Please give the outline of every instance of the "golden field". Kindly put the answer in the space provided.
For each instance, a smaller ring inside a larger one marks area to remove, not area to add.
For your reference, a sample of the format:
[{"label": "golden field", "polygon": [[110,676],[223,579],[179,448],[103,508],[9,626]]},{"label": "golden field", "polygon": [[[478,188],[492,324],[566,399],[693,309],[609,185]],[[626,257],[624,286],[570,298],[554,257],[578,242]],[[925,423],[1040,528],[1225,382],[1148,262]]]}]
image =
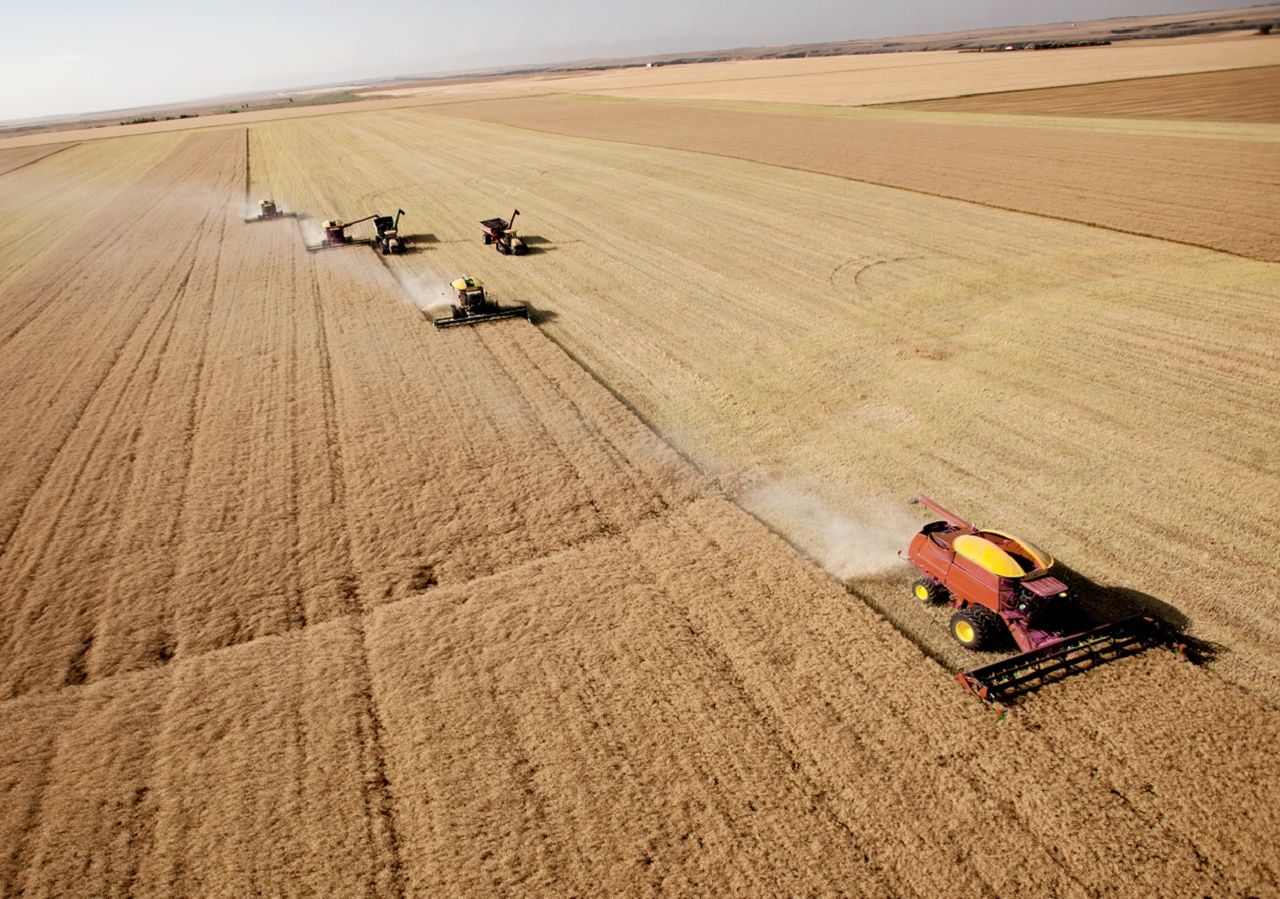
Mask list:
[{"label": "golden field", "polygon": [[[1074,124],[960,110],[824,115],[761,107],[556,98],[447,105],[429,93],[398,109],[385,105],[210,129],[86,141],[51,152],[0,150],[0,299],[0,733],[0,895],[852,894],[1263,895],[1280,893],[1280,796],[1275,513],[1280,278],[1267,225],[1278,137],[1267,123]],[[948,674],[976,659],[948,642],[945,612],[912,601],[897,551],[920,522],[904,501],[921,490],[987,525],[1008,527],[1054,550],[1092,606],[1161,614],[1216,651],[1204,667],[1156,650],[1044,688],[998,716],[956,688]],[[308,221],[243,222],[263,194],[292,211],[347,219],[403,207],[413,253],[383,258],[360,246],[308,255]],[[461,272],[481,277],[499,301],[531,303],[535,319],[436,332],[425,319]],[[867,153],[837,154],[838,130],[779,160],[771,136],[792,119],[894,143],[905,184],[872,183]],[[507,259],[480,243],[478,221],[519,207],[531,254]],[[1129,66],[1212,69],[1211,40],[1178,60],[1163,50]],[[1018,53],[1003,78],[1029,88],[1049,79],[1038,56]],[[699,146],[683,123],[690,114],[718,124]]]}]

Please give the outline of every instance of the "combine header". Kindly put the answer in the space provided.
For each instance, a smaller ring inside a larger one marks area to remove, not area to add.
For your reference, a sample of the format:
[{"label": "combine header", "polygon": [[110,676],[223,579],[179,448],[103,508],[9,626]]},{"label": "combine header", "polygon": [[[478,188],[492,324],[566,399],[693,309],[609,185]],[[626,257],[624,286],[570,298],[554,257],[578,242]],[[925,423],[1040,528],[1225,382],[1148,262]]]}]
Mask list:
[{"label": "combine header", "polygon": [[513,227],[515,219],[519,214],[519,210],[515,209],[510,219],[495,218],[481,221],[484,245],[493,245],[500,254],[507,255],[524,255],[527,251],[527,247],[523,239],[518,236]]},{"label": "combine header", "polygon": [[458,301],[451,306],[451,316],[433,320],[433,326],[438,330],[463,325],[473,325],[488,321],[510,318],[528,318],[528,308],[523,305],[511,307],[503,307],[489,300],[482,284],[476,279],[465,275],[451,282]]},{"label": "combine header", "polygon": [[1068,586],[1048,572],[1055,563],[1050,556],[1028,542],[1002,532],[977,528],[922,495],[911,501],[926,506],[943,519],[926,524],[910,543],[907,557],[924,575],[911,588],[921,602],[946,603],[956,609],[949,626],[954,639],[973,650],[988,649],[1010,636],[1022,653],[957,675],[956,679],[969,691],[989,702],[1006,701],[1066,675],[1170,641],[1162,622],[1142,615],[1078,632],[1072,619],[1073,605]]}]

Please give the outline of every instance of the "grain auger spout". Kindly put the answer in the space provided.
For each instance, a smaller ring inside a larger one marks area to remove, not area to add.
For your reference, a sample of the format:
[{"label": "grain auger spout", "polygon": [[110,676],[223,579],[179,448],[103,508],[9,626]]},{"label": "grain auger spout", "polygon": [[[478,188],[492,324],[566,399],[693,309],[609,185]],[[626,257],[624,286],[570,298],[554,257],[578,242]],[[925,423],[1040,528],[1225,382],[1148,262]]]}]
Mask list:
[{"label": "grain auger spout", "polygon": [[1149,616],[1136,616],[1082,631],[1068,585],[1050,573],[1055,563],[1051,556],[1031,543],[1003,532],[976,527],[922,494],[911,502],[925,506],[942,518],[925,525],[912,539],[907,556],[923,576],[912,585],[913,594],[922,602],[949,605],[955,610],[949,626],[954,639],[973,650],[990,649],[1010,637],[1021,653],[956,675],[956,680],[981,699],[992,702],[1005,701],[1073,673],[1162,644],[1173,643],[1168,626]]}]

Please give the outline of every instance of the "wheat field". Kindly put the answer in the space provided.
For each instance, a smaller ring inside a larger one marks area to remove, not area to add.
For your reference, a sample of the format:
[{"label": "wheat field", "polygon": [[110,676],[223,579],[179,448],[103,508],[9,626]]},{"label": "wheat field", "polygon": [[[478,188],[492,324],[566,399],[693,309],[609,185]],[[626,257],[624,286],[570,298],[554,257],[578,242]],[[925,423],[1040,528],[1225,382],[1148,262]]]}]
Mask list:
[{"label": "wheat field", "polygon": [[[1280,893],[1276,596],[1270,557],[1280,525],[1263,500],[1280,491],[1275,400],[1280,374],[1276,263],[1022,211],[703,151],[646,145],[680,133],[666,105],[639,138],[600,140],[486,121],[430,104],[83,141],[0,174],[0,603],[0,895],[1128,895]],[[1010,528],[1053,550],[1094,607],[1159,613],[1214,649],[1203,667],[1158,649],[1049,686],[998,714],[960,691],[949,675],[978,660],[947,642],[945,613],[910,600],[898,551],[922,520],[904,502],[921,490],[986,525]],[[313,220],[402,209],[412,252],[383,258],[364,246],[306,253]],[[437,333],[429,323],[458,274],[478,275],[501,303],[528,302],[533,317]],[[519,208],[530,255],[506,259],[481,243],[478,221]],[[310,218],[245,223],[260,195]],[[1017,124],[1043,146],[1070,146],[1071,128]],[[1243,124],[1237,141],[1270,159],[1268,131]],[[777,127],[779,111],[734,110],[761,134]],[[954,111],[910,119],[969,130]],[[1204,156],[1170,177],[1203,178]]]}]

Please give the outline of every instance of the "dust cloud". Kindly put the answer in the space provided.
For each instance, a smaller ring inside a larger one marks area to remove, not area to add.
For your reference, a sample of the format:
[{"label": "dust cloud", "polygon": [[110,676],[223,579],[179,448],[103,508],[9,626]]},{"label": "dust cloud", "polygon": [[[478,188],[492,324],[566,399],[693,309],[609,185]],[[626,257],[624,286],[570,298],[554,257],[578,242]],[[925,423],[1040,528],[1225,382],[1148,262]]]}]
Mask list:
[{"label": "dust cloud", "polygon": [[898,556],[919,526],[899,501],[886,497],[863,501],[853,500],[837,506],[814,489],[783,481],[771,480],[752,486],[739,497],[739,503],[820,563],[830,574],[842,581],[885,576],[903,569],[905,562]]},{"label": "dust cloud", "polygon": [[453,295],[453,291],[449,279],[439,276],[427,274],[421,274],[401,279],[406,301],[433,317],[449,313]]},{"label": "dust cloud", "polygon": [[310,246],[316,246],[322,242],[323,235],[323,231],[318,221],[308,217],[303,217],[296,220],[305,245]]}]

